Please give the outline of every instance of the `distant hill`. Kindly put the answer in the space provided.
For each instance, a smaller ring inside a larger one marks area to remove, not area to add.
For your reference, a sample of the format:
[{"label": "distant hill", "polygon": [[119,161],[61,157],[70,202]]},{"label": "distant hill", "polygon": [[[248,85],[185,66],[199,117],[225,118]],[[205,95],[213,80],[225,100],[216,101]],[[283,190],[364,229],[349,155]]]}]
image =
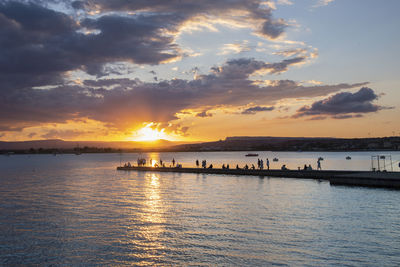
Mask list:
[{"label": "distant hill", "polygon": [[365,138],[343,138],[321,137],[297,137],[245,136],[239,136],[235,137],[228,137],[224,140],[213,142],[209,142],[193,144],[187,144],[177,145],[168,149],[179,151],[239,151],[241,150],[266,151],[335,151],[368,150],[400,150],[400,137]]},{"label": "distant hill", "polygon": [[160,140],[149,142],[121,141],[112,141],[108,142],[104,141],[66,141],[59,139],[52,139],[50,140],[40,140],[28,141],[8,142],[0,141],[0,150],[14,150],[39,149],[39,148],[46,149],[72,149],[78,147],[82,148],[85,147],[109,148],[120,149],[128,149],[155,148],[164,148],[181,144],[185,142],[175,142],[164,140]]},{"label": "distant hill", "polygon": [[151,142],[117,141],[112,142],[96,141],[66,141],[58,139],[14,142],[0,142],[0,152],[15,151],[19,153],[52,153],[52,150],[64,150],[59,152],[72,153],[78,151],[85,153],[108,153],[117,152],[121,149],[127,151],[145,150],[150,151],[252,151],[350,151],[357,151],[396,150],[400,150],[400,137],[364,138],[343,138],[321,137],[301,137],[241,136],[228,137],[224,140],[209,142],[196,143],[174,142],[163,140]]}]

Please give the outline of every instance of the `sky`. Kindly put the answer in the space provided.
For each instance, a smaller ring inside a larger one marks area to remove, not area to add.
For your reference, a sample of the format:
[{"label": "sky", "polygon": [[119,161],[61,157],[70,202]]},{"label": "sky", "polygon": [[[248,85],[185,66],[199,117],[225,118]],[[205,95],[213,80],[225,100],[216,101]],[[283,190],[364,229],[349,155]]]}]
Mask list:
[{"label": "sky", "polygon": [[79,1],[57,0],[8,1],[0,0],[0,141],[14,141],[48,139],[107,141],[124,141],[164,139],[175,141],[204,141],[219,140],[229,136],[270,136],[341,137],[350,138],[400,135],[400,78],[398,74],[400,11],[400,0],[371,1],[367,0],[168,0],[87,0]]}]

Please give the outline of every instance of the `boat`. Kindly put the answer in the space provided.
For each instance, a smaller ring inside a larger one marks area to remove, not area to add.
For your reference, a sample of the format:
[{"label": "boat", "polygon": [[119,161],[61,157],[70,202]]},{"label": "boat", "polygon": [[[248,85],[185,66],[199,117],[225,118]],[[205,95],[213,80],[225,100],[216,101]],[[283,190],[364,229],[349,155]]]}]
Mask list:
[{"label": "boat", "polygon": [[273,158],[274,163],[275,162],[278,162],[280,160],[277,158]]},{"label": "boat", "polygon": [[351,160],[351,158],[352,157],[348,156],[347,155],[346,160]]},{"label": "boat", "polygon": [[251,153],[244,155],[247,157],[255,157],[259,156],[259,154]]},{"label": "boat", "polygon": [[79,145],[77,142],[77,147],[74,148],[74,154],[77,155],[81,155],[82,153],[80,149]]}]

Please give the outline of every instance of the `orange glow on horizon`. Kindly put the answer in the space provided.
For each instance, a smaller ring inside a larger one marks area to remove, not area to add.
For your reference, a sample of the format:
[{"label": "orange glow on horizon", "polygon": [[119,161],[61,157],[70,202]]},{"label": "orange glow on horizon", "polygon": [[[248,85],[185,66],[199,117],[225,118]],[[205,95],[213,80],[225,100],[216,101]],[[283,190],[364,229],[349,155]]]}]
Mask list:
[{"label": "orange glow on horizon", "polygon": [[159,129],[154,129],[151,127],[154,123],[149,123],[144,127],[135,132],[131,138],[128,138],[132,141],[156,141],[161,139],[166,140],[173,141],[176,139],[171,136],[166,133],[165,134],[165,129],[157,130]]}]

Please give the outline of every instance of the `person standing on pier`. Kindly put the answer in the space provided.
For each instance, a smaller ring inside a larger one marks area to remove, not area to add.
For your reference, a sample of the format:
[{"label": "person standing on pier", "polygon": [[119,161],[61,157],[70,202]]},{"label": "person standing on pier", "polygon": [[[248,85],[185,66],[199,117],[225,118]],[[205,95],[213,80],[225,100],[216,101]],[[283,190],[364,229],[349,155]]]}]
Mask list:
[{"label": "person standing on pier", "polygon": [[175,159],[173,157],[172,163],[174,167],[175,165]]},{"label": "person standing on pier", "polygon": [[203,160],[202,163],[202,167],[205,168],[206,168],[206,164],[207,166],[206,160]]},{"label": "person standing on pier", "polygon": [[200,160],[196,159],[196,166],[198,169],[199,165],[199,161]]},{"label": "person standing on pier", "polygon": [[319,158],[317,161],[317,170],[322,170],[321,165],[321,161]]},{"label": "person standing on pier", "polygon": [[266,166],[268,170],[270,169],[270,165],[268,157],[266,160]]},{"label": "person standing on pier", "polygon": [[264,166],[264,163],[262,159],[261,158],[260,163],[259,169],[262,170],[263,170]]}]

